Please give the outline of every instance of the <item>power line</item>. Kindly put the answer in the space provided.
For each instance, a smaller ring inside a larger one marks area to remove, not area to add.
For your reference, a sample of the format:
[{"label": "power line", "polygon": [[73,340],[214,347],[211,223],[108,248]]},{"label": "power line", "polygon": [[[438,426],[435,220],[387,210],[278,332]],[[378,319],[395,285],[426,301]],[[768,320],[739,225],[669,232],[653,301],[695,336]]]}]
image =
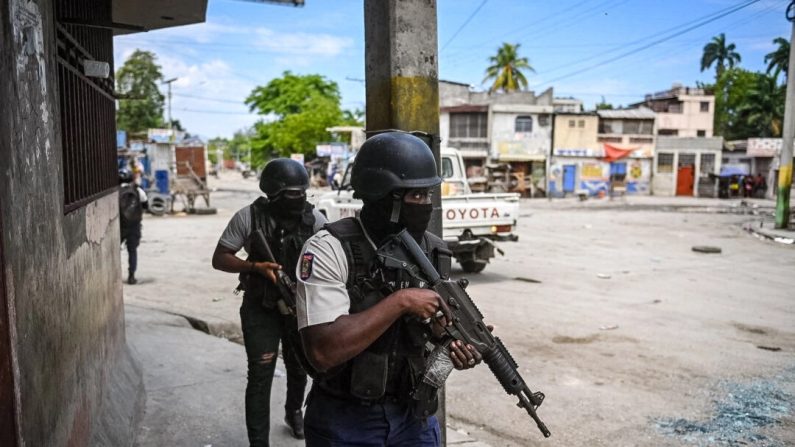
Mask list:
[{"label": "power line", "polygon": [[480,4],[470,15],[459,27],[448,40],[443,46],[439,52],[442,53],[445,49],[457,36],[463,29],[476,15],[485,4],[486,4],[488,0],[483,0]]},{"label": "power line", "polygon": [[218,98],[207,97],[189,94],[181,93],[173,93],[173,96],[188,98],[214,102],[235,104],[242,105],[246,104],[242,101],[238,101],[226,99]]},{"label": "power line", "polygon": [[566,74],[540,84],[536,84],[534,87],[550,84],[554,82],[581,74],[585,72],[616,61],[649,48],[658,44],[672,39],[678,35],[694,30],[747,7],[761,0],[752,0],[738,6],[733,7],[732,9],[721,14],[693,25],[677,33],[656,40],[642,46],[620,54],[606,60]]},{"label": "power line", "polygon": [[[721,18],[725,13],[734,9],[738,5],[735,5],[706,15],[701,17],[652,34],[623,45],[620,45],[601,53],[590,56],[583,59],[579,59],[573,64],[581,64],[585,62],[599,58],[634,45],[640,44],[650,39],[685,28],[695,23],[698,23],[713,18]],[[543,75],[563,69],[571,67],[572,63],[567,63],[556,66],[541,73]]]},{"label": "power line", "polygon": [[205,110],[185,108],[179,108],[174,110],[193,113],[211,114],[232,115],[237,115],[258,116],[250,112],[235,112],[225,111],[209,110]]}]

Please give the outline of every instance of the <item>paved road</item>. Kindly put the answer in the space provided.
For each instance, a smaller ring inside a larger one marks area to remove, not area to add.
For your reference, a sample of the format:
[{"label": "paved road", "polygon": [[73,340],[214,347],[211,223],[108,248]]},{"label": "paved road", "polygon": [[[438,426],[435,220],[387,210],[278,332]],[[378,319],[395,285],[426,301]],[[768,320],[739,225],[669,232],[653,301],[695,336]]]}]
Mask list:
[{"label": "paved road", "polygon": [[[740,206],[740,201],[640,197],[614,202],[596,200],[522,201],[519,242],[501,244],[507,255],[494,261],[483,274],[471,276],[470,293],[513,354],[530,386],[548,394],[539,413],[553,432],[553,438],[543,441],[528,417],[513,405],[485,367],[453,374],[448,384],[448,413],[455,428],[493,445],[595,446],[634,445],[696,445],[736,434],[703,432],[668,435],[662,427],[668,419],[715,420],[716,403],[727,397],[727,386],[768,379],[777,390],[795,395],[792,374],[783,374],[795,367],[795,303],[793,299],[795,248],[757,239],[741,229],[743,224],[758,221],[772,202],[756,201],[757,208]],[[124,288],[127,303],[189,315],[207,323],[213,332],[234,339],[239,332],[238,308],[241,301],[230,292],[237,285],[233,276],[210,269],[210,256],[220,233],[233,212],[256,198],[256,183],[227,177],[217,184],[222,190],[212,196],[219,215],[146,218],[139,262],[142,285]],[[750,430],[782,445],[795,441],[795,424],[789,409],[774,419],[781,423]],[[722,254],[709,255],[692,252],[692,245],[721,246]],[[756,346],[782,349],[773,352]]]}]

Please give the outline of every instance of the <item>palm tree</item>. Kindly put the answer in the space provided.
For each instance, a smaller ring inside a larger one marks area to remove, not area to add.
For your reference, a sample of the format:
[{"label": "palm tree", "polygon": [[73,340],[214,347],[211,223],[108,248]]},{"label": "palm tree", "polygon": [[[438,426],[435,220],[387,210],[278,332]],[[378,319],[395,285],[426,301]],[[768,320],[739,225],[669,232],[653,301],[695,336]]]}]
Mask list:
[{"label": "palm tree", "polygon": [[744,105],[738,108],[738,114],[740,118],[756,129],[759,137],[781,137],[785,103],[785,87],[778,84],[776,77],[760,74],[756,84],[749,92]]},{"label": "palm tree", "polygon": [[770,74],[772,70],[776,78],[781,71],[787,76],[790,50],[790,43],[787,39],[780,37],[773,39],[773,43],[779,45],[773,52],[767,54],[764,59],[767,64],[767,73]]},{"label": "palm tree", "polygon": [[721,33],[720,35],[713,37],[711,42],[704,46],[701,62],[701,71],[708,69],[715,63],[716,65],[716,77],[720,77],[727,65],[732,68],[741,61],[740,55],[735,51],[736,47],[734,43],[726,45],[725,33]]},{"label": "palm tree", "polygon": [[527,79],[522,71],[535,72],[533,68],[526,57],[518,58],[518,52],[519,44],[502,43],[504,44],[499,48],[496,56],[492,56],[488,59],[491,64],[486,70],[486,75],[483,82],[494,80],[488,92],[491,93],[500,90],[507,92],[526,89],[528,85]]}]

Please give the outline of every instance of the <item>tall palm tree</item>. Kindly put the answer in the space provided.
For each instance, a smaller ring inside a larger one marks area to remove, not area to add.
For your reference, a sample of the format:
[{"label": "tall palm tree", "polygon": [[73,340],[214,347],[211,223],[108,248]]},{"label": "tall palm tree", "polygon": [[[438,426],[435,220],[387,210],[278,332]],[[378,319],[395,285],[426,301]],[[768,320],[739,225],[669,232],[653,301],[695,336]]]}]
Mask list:
[{"label": "tall palm tree", "polygon": [[764,59],[767,64],[767,73],[770,74],[772,70],[776,78],[781,71],[787,76],[790,50],[790,43],[787,39],[780,37],[773,39],[773,43],[779,46],[772,52],[767,54]]},{"label": "tall palm tree", "polygon": [[738,116],[755,129],[760,137],[781,137],[785,103],[785,87],[778,84],[776,77],[760,74],[756,84],[748,93],[747,100],[738,110]]},{"label": "tall palm tree", "polygon": [[701,62],[701,71],[708,69],[714,64],[716,64],[716,77],[720,77],[726,67],[732,68],[741,61],[741,56],[735,51],[736,47],[734,43],[726,45],[725,33],[721,33],[720,35],[713,37],[711,42],[704,46]]},{"label": "tall palm tree", "polygon": [[489,91],[491,93],[500,90],[507,92],[525,89],[529,86],[523,71],[534,73],[535,71],[526,57],[518,57],[518,50],[520,44],[514,44],[504,43],[499,49],[496,56],[492,56],[488,59],[491,64],[486,70],[486,76],[482,82],[493,81]]}]

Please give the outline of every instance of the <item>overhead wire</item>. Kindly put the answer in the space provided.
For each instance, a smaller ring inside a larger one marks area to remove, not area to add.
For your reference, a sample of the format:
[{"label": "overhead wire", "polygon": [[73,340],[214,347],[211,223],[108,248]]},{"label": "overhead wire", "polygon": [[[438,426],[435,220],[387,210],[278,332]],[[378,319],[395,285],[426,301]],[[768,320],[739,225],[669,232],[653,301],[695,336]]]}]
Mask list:
[{"label": "overhead wire", "polygon": [[568,73],[535,85],[538,86],[548,85],[554,82],[576,76],[598,67],[611,63],[652,47],[661,43],[672,39],[678,35],[686,33],[706,25],[743,9],[751,5],[759,2],[761,0],[750,0],[718,15],[702,21],[688,27],[680,31],[676,34],[672,34],[658,39],[600,62],[588,66]]},{"label": "overhead wire", "polygon": [[447,47],[458,35],[465,27],[477,14],[487,2],[489,0],[483,0],[480,4],[467,18],[459,27],[447,41],[442,47],[439,51],[440,55]]}]

